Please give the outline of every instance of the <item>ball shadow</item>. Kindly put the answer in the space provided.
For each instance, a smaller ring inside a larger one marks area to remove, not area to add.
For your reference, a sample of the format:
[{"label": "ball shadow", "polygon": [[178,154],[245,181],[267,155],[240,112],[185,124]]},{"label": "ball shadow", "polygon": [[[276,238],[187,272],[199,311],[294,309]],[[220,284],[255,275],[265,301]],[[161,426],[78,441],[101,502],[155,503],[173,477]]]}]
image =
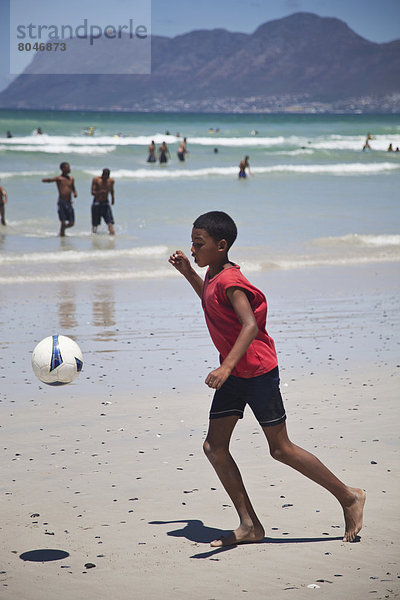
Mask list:
[{"label": "ball shadow", "polygon": [[19,558],[25,561],[36,562],[46,562],[60,560],[68,557],[69,553],[65,551],[56,549],[38,549],[36,550],[28,551],[21,554]]}]

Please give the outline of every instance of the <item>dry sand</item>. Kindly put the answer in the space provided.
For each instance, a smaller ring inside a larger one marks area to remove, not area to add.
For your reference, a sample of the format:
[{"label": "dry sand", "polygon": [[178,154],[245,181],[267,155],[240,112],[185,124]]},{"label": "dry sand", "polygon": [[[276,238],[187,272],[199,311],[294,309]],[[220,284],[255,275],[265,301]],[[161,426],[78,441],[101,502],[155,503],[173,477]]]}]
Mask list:
[{"label": "dry sand", "polygon": [[[239,465],[253,503],[267,532],[262,543],[219,549],[211,549],[208,543],[222,532],[238,526],[236,514],[202,451],[211,393],[202,381],[218,359],[207,334],[198,302],[184,281],[88,284],[41,286],[4,286],[1,291],[0,316],[2,331],[0,378],[1,494],[0,598],[5,600],[186,599],[194,600],[320,598],[382,599],[399,597],[399,442],[399,348],[398,269],[396,265],[374,265],[367,267],[258,274],[249,277],[267,293],[270,309],[269,330],[278,348],[289,433],[294,441],[319,456],[344,482],[367,489],[365,524],[358,543],[342,543],[343,521],[340,506],[328,492],[269,457],[263,434],[249,411],[233,434],[232,452]],[[56,389],[39,384],[30,370],[30,352],[41,337],[58,332],[75,338],[84,350],[85,369],[74,384]],[[21,554],[41,549],[49,551],[40,563],[21,559]],[[68,555],[55,561],[51,550],[65,551]]]}]

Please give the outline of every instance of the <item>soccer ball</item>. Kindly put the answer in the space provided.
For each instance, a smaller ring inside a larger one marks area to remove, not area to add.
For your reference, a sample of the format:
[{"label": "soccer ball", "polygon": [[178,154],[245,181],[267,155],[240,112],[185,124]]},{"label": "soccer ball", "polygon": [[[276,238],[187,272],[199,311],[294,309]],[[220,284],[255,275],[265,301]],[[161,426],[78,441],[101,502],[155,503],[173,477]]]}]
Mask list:
[{"label": "soccer ball", "polygon": [[32,356],[32,367],[35,374],[42,382],[51,385],[63,385],[71,382],[75,379],[82,369],[83,365],[83,355],[77,343],[68,337],[61,335],[55,335],[44,338],[34,349]]}]

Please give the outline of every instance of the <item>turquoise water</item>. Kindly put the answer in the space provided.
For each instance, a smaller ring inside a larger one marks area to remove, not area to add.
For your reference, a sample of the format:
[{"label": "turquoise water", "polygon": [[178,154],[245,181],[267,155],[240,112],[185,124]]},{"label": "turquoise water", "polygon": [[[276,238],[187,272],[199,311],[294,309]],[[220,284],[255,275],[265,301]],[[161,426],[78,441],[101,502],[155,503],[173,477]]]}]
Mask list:
[{"label": "turquoise water", "polygon": [[[1,111],[0,116],[0,182],[10,195],[6,210],[7,226],[0,229],[0,282],[99,280],[175,276],[167,261],[170,252],[179,247],[189,253],[191,225],[196,216],[208,210],[225,210],[233,216],[239,226],[239,236],[230,257],[250,271],[309,268],[326,265],[400,261],[400,212],[398,198],[400,183],[400,153],[386,151],[389,143],[400,147],[400,115],[282,115],[156,114]],[[107,166],[116,181],[115,238],[110,238],[104,225],[96,236],[90,233],[90,180]],[[76,224],[62,240],[57,235],[59,227],[56,209],[56,184],[42,184],[40,178],[56,176],[60,161],[70,162],[78,193],[75,204]],[[166,166],[146,164],[147,146],[153,138],[158,146],[164,140],[168,143],[172,158]],[[250,157],[252,176],[245,181],[237,180],[238,163],[247,153]],[[185,164],[178,161],[176,151],[182,135],[187,136],[189,155]],[[372,134],[371,151],[361,152],[368,131]],[[96,127],[93,137],[83,134],[87,127]],[[8,129],[14,134],[10,140],[4,136]],[[39,126],[45,135],[34,135]]]}]

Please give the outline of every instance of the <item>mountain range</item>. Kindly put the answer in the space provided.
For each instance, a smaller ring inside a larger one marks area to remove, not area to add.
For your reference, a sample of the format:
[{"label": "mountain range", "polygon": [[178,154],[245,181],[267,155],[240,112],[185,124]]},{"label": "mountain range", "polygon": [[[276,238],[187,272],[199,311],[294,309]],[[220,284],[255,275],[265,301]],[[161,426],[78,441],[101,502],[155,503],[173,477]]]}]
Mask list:
[{"label": "mountain range", "polygon": [[[214,112],[228,110],[263,112],[282,110],[303,110],[310,106],[314,110],[345,107],[356,110],[378,110],[396,112],[400,109],[400,40],[384,43],[375,43],[362,38],[339,19],[322,17],[309,13],[296,13],[287,17],[265,23],[252,34],[236,33],[221,29],[195,31],[172,38],[151,36],[152,67],[150,75],[132,75],[128,51],[118,75],[59,75],[33,74],[46,71],[46,56],[39,52],[24,73],[16,78],[0,95],[0,108],[47,109],[203,111]],[[98,46],[98,65],[111,60],[109,46],[106,41]],[[84,53],[76,51],[63,59],[85,61]],[[59,66],[61,72],[71,72],[71,65]]]}]

